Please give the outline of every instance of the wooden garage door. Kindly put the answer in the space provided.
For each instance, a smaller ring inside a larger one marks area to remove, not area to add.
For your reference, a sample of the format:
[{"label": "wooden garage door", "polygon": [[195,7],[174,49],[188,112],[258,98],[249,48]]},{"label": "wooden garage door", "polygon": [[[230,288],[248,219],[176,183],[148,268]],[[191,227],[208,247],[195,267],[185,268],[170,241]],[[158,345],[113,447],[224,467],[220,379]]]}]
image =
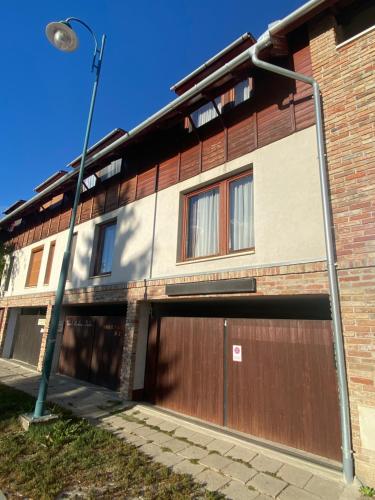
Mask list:
[{"label": "wooden garage door", "polygon": [[[337,386],[330,321],[229,319],[227,323],[227,352],[231,354],[227,358],[227,413],[226,426],[262,438],[333,459],[340,459],[340,431]],[[242,362],[233,361],[233,346],[241,346]]]},{"label": "wooden garage door", "polygon": [[[164,317],[152,324],[149,335],[146,377],[146,394],[149,400],[157,405],[237,430],[261,438],[332,459],[340,459],[340,433],[337,386],[330,321],[304,320],[273,320],[170,317]],[[241,361],[233,361],[233,346],[240,346]]]},{"label": "wooden garage door", "polygon": [[42,337],[43,326],[38,325],[38,319],[46,317],[41,315],[25,314],[20,314],[18,317],[15,330],[15,336],[12,355],[13,358],[30,364],[36,366],[38,363],[40,352]]},{"label": "wooden garage door", "polygon": [[124,317],[96,316],[67,316],[65,322],[64,331],[59,362],[59,372],[66,375],[117,390],[119,384],[124,332]]},{"label": "wooden garage door", "polygon": [[[150,369],[155,375],[152,401],[157,405],[211,422],[223,425],[223,320],[216,318],[198,318],[166,317],[160,319],[159,328],[154,325],[150,333],[148,348],[148,361]],[[155,363],[156,350],[157,358]]]}]

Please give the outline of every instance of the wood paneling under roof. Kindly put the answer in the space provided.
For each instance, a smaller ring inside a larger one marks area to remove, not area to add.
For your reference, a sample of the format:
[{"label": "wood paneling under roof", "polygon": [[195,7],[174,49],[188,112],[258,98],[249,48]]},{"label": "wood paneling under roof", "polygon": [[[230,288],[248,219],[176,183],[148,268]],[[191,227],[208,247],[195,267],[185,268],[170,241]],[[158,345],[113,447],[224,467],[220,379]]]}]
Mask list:
[{"label": "wood paneling under roof", "polygon": [[137,177],[135,176],[133,177],[128,179],[122,180],[122,181],[120,185],[119,204],[120,206],[125,205],[134,201],[135,200],[137,183]]},{"label": "wood paneling under roof", "polygon": [[105,207],[105,212],[109,212],[117,208],[118,207],[119,197],[119,186],[118,182],[117,182],[109,185],[108,185],[106,194]]},{"label": "wood paneling under roof", "polygon": [[177,183],[178,182],[179,168],[179,162],[180,158],[178,154],[164,161],[159,164],[158,190],[161,190],[166,188]]},{"label": "wood paneling under roof", "polygon": [[105,211],[105,206],[106,192],[103,186],[101,186],[99,192],[98,190],[94,196],[94,197],[92,213],[93,218],[103,214]]},{"label": "wood paneling under roof", "polygon": [[225,162],[225,134],[221,120],[215,120],[215,123],[208,128],[206,132],[202,131],[202,157],[201,164],[202,171],[206,171]]},{"label": "wood paneling under roof", "polygon": [[180,181],[182,181],[192,177],[200,173],[200,145],[194,137],[191,141],[193,144],[187,147],[181,152],[180,175]]},{"label": "wood paneling under roof", "polygon": [[149,195],[155,192],[156,186],[156,182],[157,168],[158,167],[154,166],[149,169],[143,172],[138,175],[137,188],[136,196],[138,200],[139,199]]},{"label": "wood paneling under roof", "polygon": [[92,208],[93,202],[93,197],[91,196],[84,196],[80,195],[82,196],[82,200],[81,202],[82,206],[80,214],[80,223],[84,222],[90,219],[91,219]]},{"label": "wood paneling under roof", "polygon": [[231,119],[228,129],[228,159],[229,161],[248,153],[256,148],[256,114],[245,117],[239,121]]},{"label": "wood paneling under roof", "polygon": [[[315,123],[314,104],[312,96],[312,89],[310,85],[300,81],[295,81],[294,102],[294,106],[296,129],[300,130],[309,126]],[[298,38],[294,37],[294,44],[296,48],[292,55],[293,66],[295,71],[304,74],[312,76],[312,66],[310,49],[307,37],[302,34]]]}]

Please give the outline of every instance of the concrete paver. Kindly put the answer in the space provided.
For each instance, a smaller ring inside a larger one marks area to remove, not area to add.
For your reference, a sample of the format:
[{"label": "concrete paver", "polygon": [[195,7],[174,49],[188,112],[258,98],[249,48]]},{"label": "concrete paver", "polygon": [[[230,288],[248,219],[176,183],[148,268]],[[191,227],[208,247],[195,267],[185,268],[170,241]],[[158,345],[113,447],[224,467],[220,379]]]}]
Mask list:
[{"label": "concrete paver", "polygon": [[199,432],[196,432],[189,437],[189,441],[193,442],[195,444],[202,446],[208,446],[206,445],[214,440],[214,438],[213,437],[206,434],[206,435]]},{"label": "concrete paver", "polygon": [[341,483],[316,476],[313,476],[309,481],[305,487],[306,490],[321,497],[322,499],[327,500],[338,498],[344,489],[344,485]]},{"label": "concrete paver", "polygon": [[149,435],[148,434],[147,439],[152,441],[154,443],[159,444],[161,445],[167,441],[170,441],[170,435],[162,432],[157,431],[151,435]]},{"label": "concrete paver", "polygon": [[150,443],[147,443],[145,444],[139,448],[142,452],[151,457],[156,457],[162,453],[163,453],[162,449],[158,446],[154,444]]},{"label": "concrete paver", "polygon": [[230,478],[209,470],[206,470],[201,473],[195,477],[195,480],[199,482],[204,484],[207,489],[211,491],[217,491],[230,481]]},{"label": "concrete paver", "polygon": [[222,469],[222,473],[229,475],[235,479],[245,484],[253,477],[257,474],[256,470],[246,465],[237,462],[233,462],[233,463]]},{"label": "concrete paver", "polygon": [[192,430],[188,428],[181,426],[179,427],[177,427],[174,432],[174,436],[180,438],[184,438],[188,440],[195,432]]},{"label": "concrete paver", "polygon": [[281,480],[264,473],[259,473],[252,479],[246,485],[251,486],[260,492],[270,496],[275,497],[287,486],[287,483]]},{"label": "concrete paver", "polygon": [[186,448],[190,446],[189,444],[183,441],[173,438],[171,439],[169,435],[169,440],[162,443],[162,446],[169,449],[174,452],[177,453]]},{"label": "concrete paver", "polygon": [[166,420],[159,424],[158,425],[159,429],[165,432],[172,432],[176,430],[179,426],[179,424],[174,423],[167,420]]},{"label": "concrete paver", "polygon": [[261,472],[267,472],[272,474],[275,473],[282,467],[283,463],[279,461],[266,456],[261,454],[259,454],[251,461],[251,465],[256,469]]},{"label": "concrete paver", "polygon": [[305,490],[304,490],[292,485],[291,485],[282,491],[278,498],[281,500],[317,500],[320,498],[311,493]]},{"label": "concrete paver", "polygon": [[207,445],[207,449],[214,451],[216,451],[221,454],[225,454],[235,446],[230,442],[218,439],[214,439],[214,440],[208,443]]},{"label": "concrete paver", "polygon": [[243,461],[244,462],[250,462],[257,454],[258,453],[245,447],[239,446],[235,446],[225,453],[225,456],[227,456],[234,459]]},{"label": "concrete paver", "polygon": [[195,446],[189,446],[178,453],[185,457],[189,459],[202,459],[202,458],[207,456],[209,452],[206,450],[202,448]]},{"label": "concrete paver", "polygon": [[152,440],[152,437],[153,435],[159,433],[156,430],[147,426],[141,426],[143,427],[139,427],[133,430],[133,433],[139,436],[147,438]]},{"label": "concrete paver", "polygon": [[191,460],[183,460],[183,461],[175,465],[173,468],[174,471],[183,474],[188,474],[194,477],[204,470],[204,466],[200,464],[195,464],[190,461]]},{"label": "concrete paver", "polygon": [[156,456],[155,459],[158,462],[168,467],[172,467],[185,459],[183,457],[174,453],[170,452],[162,452]]},{"label": "concrete paver", "polygon": [[312,473],[309,472],[300,468],[295,467],[288,464],[286,464],[281,467],[277,473],[277,476],[289,483],[298,487],[303,488],[312,477]]},{"label": "concrete paver", "polygon": [[259,493],[254,490],[250,490],[249,488],[237,481],[232,481],[219,490],[230,500],[251,500],[255,499],[259,497]]},{"label": "concrete paver", "polygon": [[219,471],[230,465],[234,463],[233,461],[216,453],[212,453],[201,459],[200,460],[201,463],[206,466],[212,469]]}]

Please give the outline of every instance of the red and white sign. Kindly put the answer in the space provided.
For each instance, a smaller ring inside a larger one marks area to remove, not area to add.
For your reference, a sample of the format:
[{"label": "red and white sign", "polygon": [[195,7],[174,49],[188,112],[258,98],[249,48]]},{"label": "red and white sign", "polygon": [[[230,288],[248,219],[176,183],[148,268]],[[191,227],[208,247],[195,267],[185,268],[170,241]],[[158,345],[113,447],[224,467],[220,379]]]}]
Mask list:
[{"label": "red and white sign", "polygon": [[242,346],[240,345],[233,345],[232,349],[233,361],[236,362],[242,362]]}]

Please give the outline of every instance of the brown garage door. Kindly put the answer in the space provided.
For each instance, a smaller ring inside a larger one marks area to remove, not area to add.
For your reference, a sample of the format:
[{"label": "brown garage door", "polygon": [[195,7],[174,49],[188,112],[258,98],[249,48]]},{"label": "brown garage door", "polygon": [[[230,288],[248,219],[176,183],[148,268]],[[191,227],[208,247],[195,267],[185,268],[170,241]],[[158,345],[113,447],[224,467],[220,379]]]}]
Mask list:
[{"label": "brown garage door", "polygon": [[[340,440],[337,386],[332,344],[330,321],[302,320],[270,320],[170,317],[162,318],[150,328],[148,348],[146,378],[146,391],[151,401],[158,405],[265,439],[332,459],[340,459]],[[234,346],[239,347],[239,355],[233,356]]]},{"label": "brown garage door", "polygon": [[124,317],[95,316],[66,316],[59,362],[59,372],[66,375],[117,390],[119,384],[124,331]]},{"label": "brown garage door", "polygon": [[161,319],[159,325],[154,324],[150,330],[148,349],[149,366],[147,370],[153,373],[156,377],[150,382],[149,393],[153,402],[157,405],[221,425],[223,424],[223,320],[215,318],[196,318],[166,317]]},{"label": "brown garage door", "polygon": [[[255,436],[333,459],[340,459],[340,432],[336,372],[335,371],[330,321],[229,319],[227,323],[227,351],[230,355],[227,359],[227,426]],[[233,361],[233,346],[240,346],[242,361]]]}]

